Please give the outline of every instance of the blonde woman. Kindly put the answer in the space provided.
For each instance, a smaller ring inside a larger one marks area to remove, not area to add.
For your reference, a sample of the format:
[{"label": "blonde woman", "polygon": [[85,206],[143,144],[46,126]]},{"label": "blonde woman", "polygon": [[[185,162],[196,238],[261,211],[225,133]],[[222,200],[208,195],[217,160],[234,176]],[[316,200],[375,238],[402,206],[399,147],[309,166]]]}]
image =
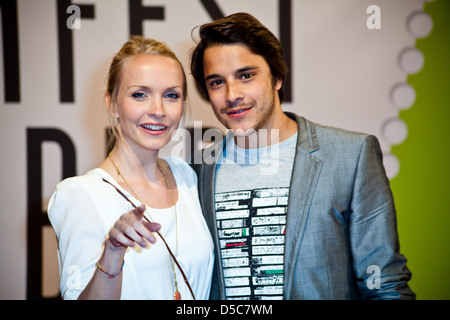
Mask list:
[{"label": "blonde woman", "polygon": [[83,175],[67,179],[59,183],[49,203],[49,217],[58,239],[58,255],[60,271],[60,289],[63,299],[207,299],[209,295],[213,262],[213,244],[202,214],[198,200],[196,175],[186,163],[176,158],[159,158],[158,153],[170,140],[181,119],[187,94],[186,78],[182,65],[173,52],[164,43],[138,36],[132,36],[114,57],[110,67],[104,99],[107,110],[111,117],[115,136],[115,143],[109,156],[96,168]]}]

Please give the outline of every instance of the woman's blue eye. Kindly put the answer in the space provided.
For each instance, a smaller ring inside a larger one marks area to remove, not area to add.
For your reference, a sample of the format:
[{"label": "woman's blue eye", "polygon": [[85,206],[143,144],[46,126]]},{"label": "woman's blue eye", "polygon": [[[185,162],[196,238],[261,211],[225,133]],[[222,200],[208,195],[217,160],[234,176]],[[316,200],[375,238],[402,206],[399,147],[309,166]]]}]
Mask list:
[{"label": "woman's blue eye", "polygon": [[133,99],[134,98],[136,98],[140,99],[145,98],[145,94],[141,92],[136,93],[132,94]]},{"label": "woman's blue eye", "polygon": [[179,97],[180,96],[176,93],[169,93],[165,96],[168,98],[173,99],[178,99]]}]

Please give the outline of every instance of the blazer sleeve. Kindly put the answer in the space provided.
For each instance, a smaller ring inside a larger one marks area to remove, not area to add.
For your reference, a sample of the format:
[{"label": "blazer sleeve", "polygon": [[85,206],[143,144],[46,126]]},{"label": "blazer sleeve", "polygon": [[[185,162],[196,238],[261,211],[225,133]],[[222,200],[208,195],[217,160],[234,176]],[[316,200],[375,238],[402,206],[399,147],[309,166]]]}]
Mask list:
[{"label": "blazer sleeve", "polygon": [[396,212],[390,185],[382,161],[382,153],[377,139],[373,136],[368,136],[362,145],[357,165],[351,207],[351,213],[349,222],[350,240],[353,262],[353,266],[361,298],[366,299],[414,299],[415,295],[406,283],[411,279],[411,274],[406,265],[406,258],[399,251],[399,242],[397,228]]}]

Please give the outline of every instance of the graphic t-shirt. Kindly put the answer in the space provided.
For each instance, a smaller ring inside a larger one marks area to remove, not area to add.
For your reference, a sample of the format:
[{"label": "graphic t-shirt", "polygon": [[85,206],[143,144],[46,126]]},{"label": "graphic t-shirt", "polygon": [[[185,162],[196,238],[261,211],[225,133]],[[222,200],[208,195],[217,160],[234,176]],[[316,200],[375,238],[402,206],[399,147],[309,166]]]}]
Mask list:
[{"label": "graphic t-shirt", "polygon": [[297,134],[274,146],[256,149],[241,149],[236,146],[233,139],[228,139],[227,146],[217,170],[215,204],[217,224],[222,262],[224,272],[225,292],[227,299],[282,299],[284,286],[284,251],[286,216],[289,192],[289,185],[294,157]]}]

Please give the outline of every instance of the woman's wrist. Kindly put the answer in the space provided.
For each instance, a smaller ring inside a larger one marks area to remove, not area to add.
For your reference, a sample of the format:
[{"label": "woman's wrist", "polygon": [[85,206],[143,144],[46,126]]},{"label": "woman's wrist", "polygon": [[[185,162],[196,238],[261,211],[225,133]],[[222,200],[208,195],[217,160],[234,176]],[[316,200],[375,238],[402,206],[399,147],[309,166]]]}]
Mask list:
[{"label": "woman's wrist", "polygon": [[100,264],[100,260],[99,260],[96,265],[98,269],[106,275],[107,275],[109,279],[113,279],[121,274],[121,273],[123,269],[124,263],[125,265],[125,259],[123,262],[121,267],[119,271],[115,273],[109,273],[108,271],[104,270]]},{"label": "woman's wrist", "polygon": [[105,242],[105,253],[107,250],[107,253],[112,255],[116,255],[120,257],[124,257],[127,247],[124,246],[119,244],[114,244],[111,240],[110,238],[107,238]]},{"label": "woman's wrist", "polygon": [[101,272],[107,275],[110,279],[114,278],[119,275],[122,271],[124,264],[124,260],[125,254],[127,247],[118,248],[111,244],[108,238],[105,242],[105,246],[104,251],[102,255],[98,261],[97,260],[96,266]]}]

